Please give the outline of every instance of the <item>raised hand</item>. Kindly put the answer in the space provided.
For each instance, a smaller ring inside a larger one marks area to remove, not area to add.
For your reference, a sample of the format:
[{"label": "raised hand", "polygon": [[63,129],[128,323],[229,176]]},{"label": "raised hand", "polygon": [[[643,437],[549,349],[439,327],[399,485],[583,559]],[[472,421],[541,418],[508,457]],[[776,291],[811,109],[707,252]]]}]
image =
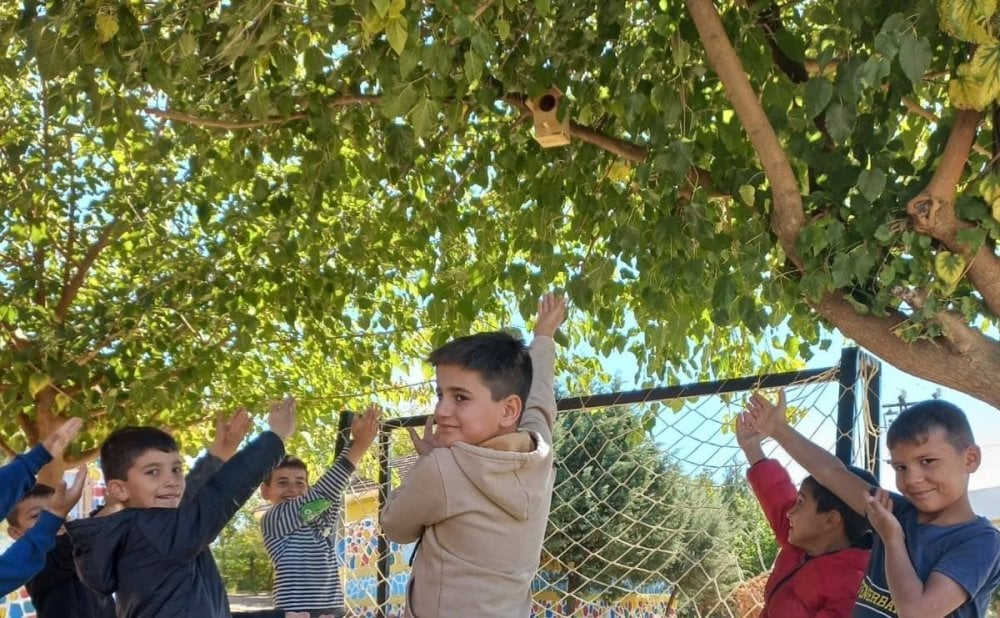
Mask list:
[{"label": "raised hand", "polygon": [[429,453],[437,446],[434,438],[433,427],[434,420],[432,415],[427,417],[422,438],[418,437],[416,430],[412,427],[407,427],[408,432],[415,449],[419,455],[425,455]]},{"label": "raised hand", "polygon": [[753,426],[748,412],[743,412],[738,415],[736,421],[736,437],[737,443],[743,451],[748,461],[751,465],[765,458],[761,445],[764,436]]},{"label": "raised hand", "polygon": [[375,405],[369,405],[362,415],[355,416],[352,422],[351,429],[354,439],[346,454],[347,458],[356,466],[375,439],[379,432],[380,426],[380,408]]},{"label": "raised hand", "polygon": [[212,444],[208,449],[209,453],[223,461],[228,461],[235,453],[246,436],[251,425],[251,421],[246,408],[240,406],[228,419],[220,415],[216,422],[216,429]]},{"label": "raised hand", "polygon": [[65,422],[42,442],[43,446],[53,458],[59,458],[62,454],[67,446],[79,433],[84,422],[79,418],[71,418]]},{"label": "raised hand", "polygon": [[787,407],[784,389],[778,389],[778,404],[773,404],[759,392],[754,392],[747,404],[746,414],[749,414],[751,425],[758,431],[766,436],[772,436],[783,427],[787,426],[786,411]]},{"label": "raised hand", "polygon": [[873,487],[871,493],[865,495],[865,513],[873,529],[885,543],[904,540],[905,535],[899,521],[892,513],[893,504],[890,495],[886,490]]},{"label": "raised hand", "polygon": [[559,296],[553,293],[547,293],[538,301],[538,313],[534,330],[535,336],[546,336],[553,337],[565,318],[566,300],[564,296]]},{"label": "raised hand", "polygon": [[288,396],[281,400],[272,404],[270,412],[268,416],[268,424],[271,431],[278,435],[283,441],[287,441],[294,431],[295,427],[295,401],[294,397]]},{"label": "raised hand", "polygon": [[380,425],[380,408],[376,405],[370,405],[365,410],[363,414],[355,417],[352,421],[351,431],[354,438],[354,444],[363,444],[365,449],[372,444],[379,431]]},{"label": "raised hand", "polygon": [[65,481],[61,481],[55,488],[55,492],[51,498],[45,509],[49,511],[60,518],[65,519],[68,514],[80,499],[82,495],[87,476],[87,470],[86,465],[81,465],[76,471],[76,475],[71,486],[67,487]]}]

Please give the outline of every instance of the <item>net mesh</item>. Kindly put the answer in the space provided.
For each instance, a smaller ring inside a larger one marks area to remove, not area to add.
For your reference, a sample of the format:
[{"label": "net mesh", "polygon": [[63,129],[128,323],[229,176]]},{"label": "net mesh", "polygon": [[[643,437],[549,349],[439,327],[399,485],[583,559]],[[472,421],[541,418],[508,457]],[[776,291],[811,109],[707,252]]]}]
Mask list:
[{"label": "net mesh", "polygon": [[[557,478],[539,572],[532,585],[534,616],[549,618],[576,616],[633,618],[661,616],[712,617],[753,617],[762,605],[764,583],[776,553],[774,537],[745,481],[746,460],[734,437],[733,420],[742,409],[749,392],[728,390],[721,382],[718,393],[680,399],[650,398],[620,406],[614,397],[602,407],[561,411],[554,434]],[[349,499],[344,538],[345,592],[353,616],[401,616],[413,545],[385,544],[388,588],[379,614],[377,586],[379,549],[377,483],[362,480]],[[844,432],[836,424],[840,399],[852,397],[857,412],[850,442],[852,462],[867,466],[871,437],[878,435],[878,423],[872,420],[866,386],[877,365],[862,361],[856,387],[841,387],[837,367],[785,385],[790,422],[804,435],[831,452]],[[407,454],[409,441],[406,431],[387,427],[394,486],[416,458]],[[763,442],[764,452],[786,466],[796,483],[805,475],[770,441]]]}]

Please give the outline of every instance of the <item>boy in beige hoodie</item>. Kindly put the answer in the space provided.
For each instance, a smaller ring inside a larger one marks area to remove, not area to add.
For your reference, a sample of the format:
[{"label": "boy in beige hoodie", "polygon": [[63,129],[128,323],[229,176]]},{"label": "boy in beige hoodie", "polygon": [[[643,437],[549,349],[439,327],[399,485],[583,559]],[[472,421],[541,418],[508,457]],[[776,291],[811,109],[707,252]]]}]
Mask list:
[{"label": "boy in beige hoodie", "polygon": [[413,563],[406,608],[414,618],[443,618],[465,616],[508,618],[529,616],[531,603],[530,585],[538,566],[554,486],[552,430],[556,409],[553,387],[554,335],[565,316],[565,299],[549,294],[540,301],[531,349],[521,340],[504,333],[482,333],[456,339],[432,352],[428,360],[435,366],[438,398],[433,418],[429,418],[422,439],[411,429],[409,434],[420,457],[403,482],[390,496],[380,518],[386,537],[401,544],[421,540]]}]

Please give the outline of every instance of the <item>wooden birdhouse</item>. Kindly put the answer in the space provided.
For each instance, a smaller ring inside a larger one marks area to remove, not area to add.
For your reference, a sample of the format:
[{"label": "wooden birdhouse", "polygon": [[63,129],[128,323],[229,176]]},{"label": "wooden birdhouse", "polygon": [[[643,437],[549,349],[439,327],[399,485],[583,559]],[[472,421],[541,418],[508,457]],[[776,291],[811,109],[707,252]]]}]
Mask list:
[{"label": "wooden birdhouse", "polygon": [[559,120],[558,113],[564,97],[562,92],[554,86],[537,98],[527,100],[526,104],[532,114],[534,123],[534,139],[544,148],[563,146],[570,143],[570,118],[568,113],[563,113],[563,120]]}]

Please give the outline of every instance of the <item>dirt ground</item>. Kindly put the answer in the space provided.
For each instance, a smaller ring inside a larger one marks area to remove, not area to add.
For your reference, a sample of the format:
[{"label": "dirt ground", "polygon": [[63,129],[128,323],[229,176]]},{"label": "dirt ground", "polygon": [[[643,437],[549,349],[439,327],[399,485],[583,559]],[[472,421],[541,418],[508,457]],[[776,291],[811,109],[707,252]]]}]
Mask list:
[{"label": "dirt ground", "polygon": [[233,593],[229,595],[231,611],[244,611],[273,608],[273,604],[269,595],[260,595],[238,594]]}]

